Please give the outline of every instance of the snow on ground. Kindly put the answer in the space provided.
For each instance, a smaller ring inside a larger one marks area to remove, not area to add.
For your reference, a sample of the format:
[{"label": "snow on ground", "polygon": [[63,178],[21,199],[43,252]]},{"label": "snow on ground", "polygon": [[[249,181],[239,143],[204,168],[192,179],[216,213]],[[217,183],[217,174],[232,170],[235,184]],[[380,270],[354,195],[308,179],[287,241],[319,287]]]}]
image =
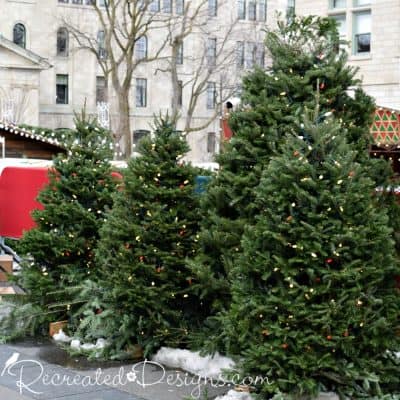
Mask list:
[{"label": "snow on ground", "polygon": [[176,349],[165,347],[161,347],[157,353],[153,356],[152,360],[170,368],[177,368],[182,369],[190,373],[204,377],[215,379],[222,379],[223,374],[223,370],[235,368],[234,360],[216,353],[214,357],[208,356],[201,356],[199,352],[193,352],[188,350]]},{"label": "snow on ground", "polygon": [[53,339],[57,342],[70,343],[71,348],[78,350],[94,350],[94,349],[98,350],[102,349],[107,346],[107,342],[106,340],[101,338],[97,339],[96,343],[95,344],[91,343],[83,343],[83,345],[79,339],[74,339],[65,334],[61,328],[59,332],[53,335]]},{"label": "snow on ground", "polygon": [[232,390],[231,389],[228,393],[222,396],[218,396],[215,400],[251,400],[255,399],[248,393],[244,392],[239,392]]},{"label": "snow on ground", "polygon": [[[166,347],[162,347],[151,360],[171,368],[178,368],[193,374],[213,379],[224,381],[223,376],[223,370],[233,369],[236,366],[232,359],[229,358],[216,353],[214,357],[208,356],[203,357],[197,352],[193,352],[188,350],[176,349]],[[254,398],[249,392],[238,392],[234,390],[230,390],[227,394],[218,397],[214,400],[254,400]],[[333,393],[321,393],[316,400],[339,400],[339,397]]]},{"label": "snow on ground", "polygon": [[57,342],[69,343],[72,339],[67,335],[64,333],[62,329],[60,329],[59,332],[53,335],[53,339]]}]

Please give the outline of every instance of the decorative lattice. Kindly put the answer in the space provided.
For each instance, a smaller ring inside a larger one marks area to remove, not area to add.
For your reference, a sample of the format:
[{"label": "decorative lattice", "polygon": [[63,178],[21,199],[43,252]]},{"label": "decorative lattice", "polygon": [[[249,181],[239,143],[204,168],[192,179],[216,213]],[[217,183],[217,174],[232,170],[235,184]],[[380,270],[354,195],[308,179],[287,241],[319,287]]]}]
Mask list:
[{"label": "decorative lattice", "polygon": [[374,119],[373,123],[371,127],[371,133],[373,136],[375,144],[380,145],[391,145],[400,144],[400,113],[387,109],[379,109],[375,111]]},{"label": "decorative lattice", "polygon": [[108,102],[98,102],[97,105],[97,115],[100,126],[106,129],[109,129],[110,125],[110,121],[109,104]]}]

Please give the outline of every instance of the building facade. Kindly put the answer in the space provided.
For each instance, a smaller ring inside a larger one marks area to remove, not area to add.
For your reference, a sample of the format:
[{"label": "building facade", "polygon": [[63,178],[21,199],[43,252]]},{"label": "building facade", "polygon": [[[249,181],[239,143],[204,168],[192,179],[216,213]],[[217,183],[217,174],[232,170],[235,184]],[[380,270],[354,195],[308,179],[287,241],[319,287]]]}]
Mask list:
[{"label": "building facade", "polygon": [[[295,6],[293,0],[197,0],[185,3],[181,0],[153,0],[148,5],[148,12],[161,17],[157,21],[168,21],[168,25],[163,25],[136,39],[133,57],[144,62],[138,63],[133,72],[129,96],[130,110],[130,126],[133,148],[141,136],[150,133],[154,115],[169,112],[174,97],[179,108],[178,130],[186,130],[188,111],[193,113],[190,128],[198,129],[186,135],[191,149],[189,157],[193,161],[204,162],[211,161],[219,146],[220,124],[224,104],[240,90],[240,77],[256,64],[263,65],[267,62],[263,44],[264,34],[263,28],[276,24],[276,12],[286,13],[287,8]],[[101,66],[101,61],[110,57],[104,45],[107,38],[92,4],[94,0],[0,0],[0,111],[10,117],[11,111],[7,108],[10,103],[14,106],[13,122],[37,125],[53,129],[73,127],[74,113],[85,107],[89,113],[99,116],[102,122],[109,125],[114,132],[117,128],[119,111],[118,98],[110,79]],[[182,27],[182,15],[191,10],[201,9],[189,34],[185,36],[174,61],[178,84],[174,91],[171,75],[171,40]],[[97,56],[89,49],[88,42],[97,48]],[[104,0],[97,0],[97,7],[104,7]],[[123,24],[124,15],[118,16]],[[197,96],[193,108],[193,96]]]},{"label": "building facade", "polygon": [[363,87],[368,94],[374,97],[378,106],[400,110],[400,64],[399,60],[400,52],[400,28],[397,17],[400,12],[400,2],[396,0],[296,0],[296,13],[300,15],[314,14],[312,15],[330,16],[337,20],[341,37],[348,42],[347,48],[349,55],[349,64],[359,68],[358,75],[362,80]]},{"label": "building facade", "polygon": [[[359,68],[358,74],[367,93],[375,98],[377,105],[400,110],[399,26],[391,17],[400,13],[400,3],[396,0],[199,0],[186,3],[182,0],[151,0],[148,11],[162,16],[161,20],[169,23],[148,33],[136,41],[133,57],[145,59],[134,68],[129,96],[130,133],[134,152],[137,141],[151,131],[154,114],[170,112],[174,98],[180,114],[178,129],[187,129],[187,113],[192,112],[190,128],[198,129],[187,135],[191,151],[188,158],[201,162],[211,161],[218,150],[220,138],[220,119],[224,113],[224,104],[239,94],[241,76],[257,64],[268,64],[263,45],[265,27],[275,27],[278,12],[283,16],[295,8],[296,14],[329,16],[337,20],[342,38],[348,42],[349,64]],[[86,48],[86,42],[77,40],[71,29],[92,40],[101,59],[108,56],[102,44],[105,39],[98,16],[92,5],[93,0],[0,0],[0,110],[0,119],[57,129],[72,127],[74,114],[85,107],[89,113],[96,115],[115,132],[118,128],[119,107],[117,94],[94,53]],[[174,61],[177,83],[175,89],[171,76],[171,39],[181,30],[183,18],[190,5],[193,9],[202,8],[189,34],[185,36]],[[105,0],[97,0],[97,4],[100,8]]]}]

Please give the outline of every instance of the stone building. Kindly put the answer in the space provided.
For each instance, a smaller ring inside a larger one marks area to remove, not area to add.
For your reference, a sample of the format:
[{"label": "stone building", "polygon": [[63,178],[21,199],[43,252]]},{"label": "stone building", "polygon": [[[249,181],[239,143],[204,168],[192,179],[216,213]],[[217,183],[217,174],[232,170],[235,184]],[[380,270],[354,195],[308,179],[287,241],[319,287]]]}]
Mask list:
[{"label": "stone building", "polygon": [[300,15],[314,14],[312,15],[330,16],[338,21],[341,37],[348,41],[349,63],[359,68],[358,76],[362,79],[363,87],[368,94],[374,97],[378,106],[400,110],[400,65],[399,61],[400,51],[400,26],[397,22],[397,17],[400,13],[400,2],[396,0],[296,0],[296,13]]},{"label": "stone building", "polygon": [[[15,122],[44,126],[52,129],[73,127],[74,110],[78,112],[85,106],[89,113],[101,115],[101,119],[115,130],[118,124],[118,107],[117,96],[94,54],[84,47],[71,32],[72,28],[91,40],[97,47],[100,58],[107,58],[104,46],[104,34],[92,4],[94,0],[0,0],[0,111]],[[262,45],[265,25],[272,26],[276,23],[276,11],[286,13],[286,9],[294,6],[294,0],[195,0],[191,2],[182,0],[152,0],[149,9],[166,20],[171,16],[178,27],[181,16],[187,7],[203,6],[203,22],[193,27],[193,32],[185,38],[176,60],[179,85],[178,101],[181,115],[177,129],[185,130],[185,119],[194,89],[193,83],[206,76],[206,81],[200,91],[191,123],[194,128],[211,121],[207,126],[188,135],[188,141],[191,147],[189,159],[202,162],[211,161],[218,150],[220,129],[220,119],[225,101],[236,96],[242,74],[257,64],[263,65],[267,61]],[[172,89],[171,74],[167,71],[170,49],[167,44],[159,53],[156,61],[139,63],[134,71],[129,98],[130,102],[130,128],[133,145],[142,136],[150,131],[154,115],[171,109]],[[134,57],[152,57],[168,34],[166,27],[152,31],[136,42]],[[10,102],[14,106],[13,113],[6,107]],[[104,0],[96,0],[99,7],[104,6]],[[224,46],[224,52],[219,50]]]}]

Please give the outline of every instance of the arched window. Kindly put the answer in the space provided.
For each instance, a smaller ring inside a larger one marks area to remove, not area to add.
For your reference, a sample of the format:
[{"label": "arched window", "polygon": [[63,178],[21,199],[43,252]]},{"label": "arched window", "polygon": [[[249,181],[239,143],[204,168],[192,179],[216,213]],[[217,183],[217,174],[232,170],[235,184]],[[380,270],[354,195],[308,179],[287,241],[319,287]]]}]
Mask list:
[{"label": "arched window", "polygon": [[18,45],[24,48],[26,47],[26,30],[25,26],[21,23],[18,23],[14,25],[13,32],[13,42]]},{"label": "arched window", "polygon": [[64,56],[64,57],[68,56],[68,48],[69,36],[68,31],[67,29],[62,27],[58,29],[57,34],[57,55],[60,56]]},{"label": "arched window", "polygon": [[145,36],[141,36],[137,41],[135,45],[135,55],[138,60],[143,59],[147,57],[147,37]]}]

